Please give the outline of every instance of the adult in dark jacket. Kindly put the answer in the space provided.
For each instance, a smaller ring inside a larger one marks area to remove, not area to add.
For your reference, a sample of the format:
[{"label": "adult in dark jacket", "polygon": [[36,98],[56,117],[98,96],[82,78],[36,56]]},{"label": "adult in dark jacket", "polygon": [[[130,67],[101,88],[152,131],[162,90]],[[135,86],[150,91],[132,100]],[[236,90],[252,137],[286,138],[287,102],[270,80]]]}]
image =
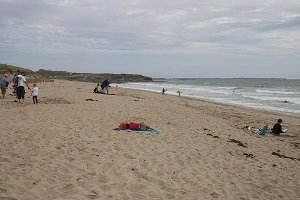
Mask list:
[{"label": "adult in dark jacket", "polygon": [[277,122],[278,123],[275,123],[273,127],[272,132],[274,135],[280,135],[280,133],[284,133],[287,131],[282,129],[282,124],[281,126],[282,122],[282,119],[278,119]]},{"label": "adult in dark jacket", "polygon": [[108,93],[108,87],[111,87],[109,86],[111,82],[108,80],[104,80],[101,84],[101,89],[104,90],[105,88],[107,95]]}]

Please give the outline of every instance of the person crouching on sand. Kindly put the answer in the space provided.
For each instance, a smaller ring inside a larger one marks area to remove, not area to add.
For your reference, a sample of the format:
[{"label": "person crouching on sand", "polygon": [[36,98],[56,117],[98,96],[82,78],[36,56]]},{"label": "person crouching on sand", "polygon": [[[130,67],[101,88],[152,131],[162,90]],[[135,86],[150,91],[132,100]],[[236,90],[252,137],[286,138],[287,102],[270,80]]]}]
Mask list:
[{"label": "person crouching on sand", "polygon": [[37,99],[39,91],[38,86],[37,88],[36,84],[33,84],[32,93],[33,104],[38,104],[38,99]]},{"label": "person crouching on sand", "polygon": [[105,93],[108,94],[108,87],[110,87],[110,83],[112,83],[108,80],[104,80],[101,84],[100,86],[101,86],[102,91],[103,91],[107,92]]}]

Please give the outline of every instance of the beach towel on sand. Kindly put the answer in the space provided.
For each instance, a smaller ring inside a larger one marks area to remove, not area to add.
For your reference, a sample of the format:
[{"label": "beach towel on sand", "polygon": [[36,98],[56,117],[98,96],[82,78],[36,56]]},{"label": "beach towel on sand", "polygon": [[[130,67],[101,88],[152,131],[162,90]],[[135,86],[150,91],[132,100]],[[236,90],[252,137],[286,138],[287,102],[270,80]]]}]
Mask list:
[{"label": "beach towel on sand", "polygon": [[125,131],[129,133],[134,133],[149,134],[160,134],[160,131],[158,130],[153,130],[155,129],[151,130],[134,130],[126,129]]},{"label": "beach towel on sand", "polygon": [[243,129],[248,132],[250,131],[251,132],[256,134],[260,136],[266,136],[269,132],[270,134],[270,129],[268,125],[266,125],[262,128],[257,128],[250,126],[245,126]]}]

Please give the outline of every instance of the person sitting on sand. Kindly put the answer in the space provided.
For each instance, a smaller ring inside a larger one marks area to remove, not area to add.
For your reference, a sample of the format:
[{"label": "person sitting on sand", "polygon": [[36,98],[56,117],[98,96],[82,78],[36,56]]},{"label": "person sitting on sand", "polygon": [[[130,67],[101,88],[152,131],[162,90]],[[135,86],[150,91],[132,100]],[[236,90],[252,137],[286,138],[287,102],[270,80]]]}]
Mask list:
[{"label": "person sitting on sand", "polygon": [[100,86],[99,82],[94,89],[94,93],[100,93],[99,88],[99,84]]},{"label": "person sitting on sand", "polygon": [[275,123],[273,127],[272,132],[274,135],[280,135],[280,133],[284,133],[287,131],[284,129],[282,129],[282,124],[281,126],[282,122],[282,119],[278,119],[277,122],[278,123]]}]

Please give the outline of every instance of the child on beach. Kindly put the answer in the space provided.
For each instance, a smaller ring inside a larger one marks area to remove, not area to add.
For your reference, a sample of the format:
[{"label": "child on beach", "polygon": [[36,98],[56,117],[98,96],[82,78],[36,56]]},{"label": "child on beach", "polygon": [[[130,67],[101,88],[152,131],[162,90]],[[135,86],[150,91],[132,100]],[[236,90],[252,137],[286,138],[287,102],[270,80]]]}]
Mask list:
[{"label": "child on beach", "polygon": [[281,125],[283,120],[282,119],[278,119],[277,122],[278,123],[275,123],[273,127],[272,132],[274,135],[280,135],[280,133],[284,133],[288,130],[284,129],[282,129],[282,125]]},{"label": "child on beach", "polygon": [[33,84],[32,92],[33,104],[38,104],[38,98],[37,100],[39,90],[37,86],[35,85],[37,84]]}]

